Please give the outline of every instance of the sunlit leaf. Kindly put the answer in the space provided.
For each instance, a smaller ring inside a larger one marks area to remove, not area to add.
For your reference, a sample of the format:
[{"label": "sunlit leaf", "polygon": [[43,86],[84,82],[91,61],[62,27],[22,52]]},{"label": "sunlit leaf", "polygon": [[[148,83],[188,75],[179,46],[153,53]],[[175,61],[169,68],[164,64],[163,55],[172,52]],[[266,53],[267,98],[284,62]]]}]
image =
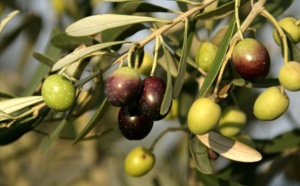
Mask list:
[{"label": "sunlit leaf", "polygon": [[58,61],[55,64],[52,68],[52,71],[55,71],[60,69],[75,62],[80,59],[82,59],[86,57],[90,54],[92,53],[111,46],[116,45],[127,43],[131,42],[129,41],[118,41],[114,42],[110,42],[97,44],[92,46],[83,48],[75,51],[69,54]]},{"label": "sunlit leaf", "polygon": [[21,11],[18,10],[14,11],[9,14],[4,18],[1,20],[0,25],[0,37],[3,30],[9,21],[17,15],[17,14]]},{"label": "sunlit leaf", "polygon": [[107,29],[114,28],[131,24],[141,23],[148,22],[161,22],[168,23],[169,21],[154,18],[150,17],[140,16],[122,15],[114,14],[104,14],[102,15],[95,15],[84,18],[72,24],[68,27],[66,28],[66,32],[68,35],[75,36],[87,36],[102,32],[103,31]]},{"label": "sunlit leaf", "polygon": [[262,159],[262,155],[257,151],[251,147],[248,146],[238,141],[231,139],[233,138],[226,137],[216,132],[210,131],[211,132],[201,135],[197,135],[197,138],[205,145],[209,148],[218,153],[222,156],[231,160],[242,162],[256,162],[261,160]]},{"label": "sunlit leaf", "polygon": [[208,73],[206,78],[200,90],[200,96],[204,95],[208,90],[214,81],[219,71],[223,61],[224,57],[225,56],[228,49],[229,44],[231,40],[231,38],[236,29],[235,22],[233,18],[230,25],[228,28],[224,38],[220,46],[212,64],[211,68]]},{"label": "sunlit leaf", "polygon": [[205,174],[212,174],[213,172],[213,171],[209,157],[207,151],[206,146],[199,141],[198,138],[194,137],[193,138],[189,140],[189,148],[195,165],[197,169],[201,172]]},{"label": "sunlit leaf", "polygon": [[7,113],[5,114],[10,114],[14,112],[25,108],[32,105],[43,101],[43,98],[40,96],[32,96],[28,97],[22,97],[14,98],[6,100],[0,101],[0,109],[1,111]]}]

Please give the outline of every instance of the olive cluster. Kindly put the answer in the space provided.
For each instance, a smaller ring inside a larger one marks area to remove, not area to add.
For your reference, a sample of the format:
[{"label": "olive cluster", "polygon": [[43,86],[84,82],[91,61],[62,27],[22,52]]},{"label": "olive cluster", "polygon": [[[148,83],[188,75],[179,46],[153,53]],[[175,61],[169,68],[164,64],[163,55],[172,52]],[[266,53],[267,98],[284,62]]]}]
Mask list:
[{"label": "olive cluster", "polygon": [[162,79],[158,77],[153,76],[149,76],[142,80],[140,75],[135,69],[128,67],[121,67],[114,71],[106,80],[104,89],[107,100],[113,105],[120,108],[119,112],[118,117],[119,128],[124,137],[130,140],[139,140],[145,138],[150,132],[153,126],[154,121],[162,120],[168,113],[162,114],[161,115],[160,110],[166,89],[166,85]]}]

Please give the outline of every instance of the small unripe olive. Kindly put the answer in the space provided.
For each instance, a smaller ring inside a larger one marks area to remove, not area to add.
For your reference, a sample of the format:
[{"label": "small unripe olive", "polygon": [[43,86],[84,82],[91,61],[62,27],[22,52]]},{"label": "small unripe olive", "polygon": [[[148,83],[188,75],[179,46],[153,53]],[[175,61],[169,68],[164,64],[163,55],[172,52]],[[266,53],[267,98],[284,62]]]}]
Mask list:
[{"label": "small unripe olive", "polygon": [[139,146],[135,148],[128,153],[125,159],[124,166],[125,172],[129,175],[135,177],[139,177],[144,175],[150,171],[154,165],[155,163],[155,157],[153,153],[144,147]]},{"label": "small unripe olive", "polygon": [[[293,43],[296,43],[300,41],[300,32],[298,26],[296,24],[297,20],[295,18],[291,17],[285,17],[278,22],[279,24],[282,28],[284,30],[288,33]],[[274,30],[273,33],[273,37],[275,42],[279,45],[280,45],[280,40],[278,34],[276,30]]]},{"label": "small unripe olive", "polygon": [[231,137],[237,135],[245,125],[246,123],[246,115],[243,111],[236,107],[232,106],[228,107],[222,112],[221,118],[219,124],[219,132],[225,136]]},{"label": "small unripe olive", "polygon": [[198,98],[192,105],[189,110],[187,118],[188,127],[191,132],[195,134],[204,134],[208,132],[214,128],[218,123],[220,119],[221,115],[221,109],[219,105],[210,99],[208,98]]},{"label": "small unripe olive", "polygon": [[292,61],[287,63],[282,66],[279,72],[279,76],[278,77],[280,82],[282,86],[288,90],[293,91],[299,91],[300,89],[300,63],[295,61]]},{"label": "small unripe olive", "polygon": [[288,109],[289,103],[289,99],[287,95],[281,92],[279,88],[275,86],[271,87],[270,87],[260,94],[255,101],[254,106],[254,114],[258,119],[263,120],[274,120],[281,116]]},{"label": "small unripe olive", "polygon": [[164,119],[169,120],[173,119],[178,117],[178,100],[176,99],[172,101],[172,104],[171,109],[168,114]]},{"label": "small unripe olive", "polygon": [[138,67],[138,71],[142,74],[146,76],[149,76],[151,72],[152,68],[153,61],[153,57],[150,53],[146,52],[145,51],[142,62],[139,68]]},{"label": "small unripe olive", "polygon": [[60,74],[55,74],[46,78],[42,86],[41,94],[47,106],[54,110],[59,111],[65,111],[71,108],[71,107],[74,103],[76,99],[76,94],[75,89],[72,83],[69,79],[64,76]]},{"label": "small unripe olive", "polygon": [[202,42],[198,48],[196,56],[196,61],[199,67],[206,72],[208,72],[209,71],[211,67],[215,57],[218,50],[217,46],[210,42]]}]

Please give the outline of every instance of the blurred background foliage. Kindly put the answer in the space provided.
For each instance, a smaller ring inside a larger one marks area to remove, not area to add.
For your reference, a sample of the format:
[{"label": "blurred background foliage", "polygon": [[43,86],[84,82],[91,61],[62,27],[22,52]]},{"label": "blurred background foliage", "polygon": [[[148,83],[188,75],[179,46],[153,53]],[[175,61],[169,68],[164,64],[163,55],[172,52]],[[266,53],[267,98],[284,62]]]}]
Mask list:
[{"label": "blurred background foliage", "polygon": [[[181,132],[174,132],[166,135],[158,144],[154,152],[157,161],[152,171],[144,177],[138,178],[132,178],[125,175],[122,167],[125,155],[134,147],[138,145],[149,146],[161,131],[169,127],[180,126],[178,119],[160,121],[156,123],[153,130],[148,137],[140,141],[126,141],[117,129],[117,117],[118,109],[108,106],[106,113],[97,126],[92,131],[100,137],[73,145],[74,136],[86,125],[95,111],[90,111],[78,118],[72,127],[64,129],[60,136],[45,152],[41,153],[41,147],[46,138],[58,125],[59,121],[44,122],[33,131],[28,133],[15,142],[5,146],[0,146],[0,185],[7,186],[29,186],[36,185],[51,186],[55,185],[60,186],[110,185],[115,186],[131,186],[138,185],[151,186],[170,185],[174,186],[191,185],[202,185],[196,181],[201,180],[203,185],[279,185],[300,185],[300,157],[299,146],[300,142],[299,121],[299,92],[295,93],[288,92],[292,101],[289,111],[282,117],[275,121],[269,122],[256,121],[252,113],[252,103],[261,90],[257,89],[240,88],[235,93],[242,109],[247,113],[248,121],[245,133],[249,134],[254,140],[258,149],[263,155],[264,161],[250,164],[230,161],[221,157],[213,164],[214,169],[219,172],[215,175],[205,175],[197,171],[189,160],[188,141],[188,136]],[[31,95],[37,85],[49,71],[49,66],[38,62],[39,57],[38,53],[49,54],[53,60],[57,60],[75,48],[69,45],[65,46],[57,39],[51,43],[51,34],[63,31],[68,25],[80,19],[90,15],[105,13],[112,13],[125,14],[130,13],[132,8],[124,3],[113,3],[96,0],[0,0],[0,16],[3,17],[14,10],[20,10],[20,14],[15,17],[6,27],[0,38],[0,90],[9,94],[19,96]],[[256,36],[262,41],[269,50],[274,65],[270,76],[275,78],[281,63],[280,49],[271,38],[272,28],[270,24],[262,24],[258,20],[255,25],[259,26]],[[298,1],[294,2],[293,6],[289,7],[290,3],[277,3],[280,1],[268,1],[270,5],[278,5],[273,7],[275,16],[281,17],[292,15],[299,18],[300,14],[297,9],[300,5]],[[214,35],[217,29],[211,29],[223,23],[212,26],[207,22],[197,26],[202,28],[205,23],[205,29],[199,29],[198,38],[204,40],[210,36],[207,30]],[[182,3],[160,1],[152,2],[164,7],[184,10],[189,7]],[[150,13],[160,18],[171,18],[175,16],[170,13]],[[143,37],[143,32],[133,36],[137,40]],[[191,54],[195,55],[196,42],[191,48]],[[145,50],[152,50],[153,44],[149,44]],[[178,36],[180,29],[178,27],[178,32],[174,31],[171,35]],[[144,26],[140,25],[134,28],[142,30]],[[107,31],[107,37],[115,37]],[[174,37],[175,42],[179,38]],[[228,2],[224,0],[219,3]]]}]

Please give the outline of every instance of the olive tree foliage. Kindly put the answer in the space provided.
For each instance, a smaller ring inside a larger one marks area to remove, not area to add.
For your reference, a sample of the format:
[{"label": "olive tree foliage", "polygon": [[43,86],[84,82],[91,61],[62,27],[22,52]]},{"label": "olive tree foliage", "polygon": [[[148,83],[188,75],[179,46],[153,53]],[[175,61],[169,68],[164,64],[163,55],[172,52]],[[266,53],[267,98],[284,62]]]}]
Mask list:
[{"label": "olive tree foliage", "polygon": [[[143,56],[149,53],[153,56],[150,73],[143,76],[158,76],[166,81],[166,89],[160,109],[161,114],[167,113],[171,103],[178,102],[174,122],[179,124],[161,131],[153,141],[149,149],[153,150],[166,134],[181,131],[188,140],[182,140],[188,152],[186,164],[186,178],[183,182],[191,184],[202,183],[206,185],[248,185],[269,182],[276,173],[283,171],[289,179],[299,181],[299,167],[289,166],[293,164],[299,164],[299,146],[300,138],[298,129],[283,133],[272,139],[259,139],[251,138],[246,129],[251,127],[250,123],[257,120],[253,114],[253,107],[258,88],[280,87],[281,93],[285,92],[278,79],[278,75],[271,75],[260,81],[250,82],[241,78],[236,72],[231,62],[232,53],[236,44],[245,38],[256,38],[256,32],[262,30],[266,24],[271,25],[280,37],[280,46],[273,43],[275,47],[281,47],[282,65],[291,61],[300,62],[300,50],[296,43],[291,40],[289,34],[280,26],[277,18],[293,5],[293,0],[207,0],[199,1],[183,0],[171,1],[177,6],[171,7],[160,5],[160,0],[155,4],[147,1],[121,0],[105,0],[97,3],[109,5],[105,14],[93,14],[93,10],[98,4],[94,1],[75,1],[68,6],[62,2],[53,1],[56,9],[60,28],[54,29],[49,37],[49,42],[44,52],[34,52],[30,53],[39,63],[36,69],[29,79],[27,85],[17,94],[0,90],[0,145],[9,145],[30,131],[45,134],[45,140],[41,146],[41,152],[46,152],[57,139],[64,138],[62,133],[68,130],[75,131],[69,140],[73,140],[74,145],[89,140],[98,140],[119,128],[108,122],[101,122],[103,117],[110,115],[117,119],[117,112],[111,113],[110,105],[104,94],[104,85],[106,77],[117,68],[127,66],[138,69],[142,62]],[[202,97],[210,98],[224,110],[230,106],[237,106],[244,110],[247,116],[246,126],[236,135],[229,137],[222,135],[217,126],[204,134],[192,134],[187,127],[187,118],[189,110],[194,101]],[[62,74],[70,80],[76,89],[76,103],[66,112],[58,112],[49,108],[41,95],[41,88],[45,80],[50,74]],[[35,42],[42,27],[42,19],[33,15],[22,15],[20,23],[5,34],[1,34],[6,27],[22,11],[16,10],[2,17],[0,27],[0,53],[21,33],[26,32],[28,38]],[[218,48],[209,71],[204,71],[196,61],[197,47],[206,41],[213,42]],[[219,155],[230,162],[221,168],[216,168]],[[77,128],[76,124],[82,116],[89,116],[83,128]],[[267,162],[271,162],[270,170],[261,173],[258,169]],[[18,8],[17,3],[4,1],[3,7]],[[46,125],[52,122],[58,123],[54,130],[48,130]],[[94,129],[100,126],[107,129],[98,134]],[[28,68],[24,61],[19,65],[21,69]],[[63,16],[69,17],[69,22],[62,19]],[[296,23],[300,33],[299,19]],[[141,40],[138,34],[142,35]]]}]

